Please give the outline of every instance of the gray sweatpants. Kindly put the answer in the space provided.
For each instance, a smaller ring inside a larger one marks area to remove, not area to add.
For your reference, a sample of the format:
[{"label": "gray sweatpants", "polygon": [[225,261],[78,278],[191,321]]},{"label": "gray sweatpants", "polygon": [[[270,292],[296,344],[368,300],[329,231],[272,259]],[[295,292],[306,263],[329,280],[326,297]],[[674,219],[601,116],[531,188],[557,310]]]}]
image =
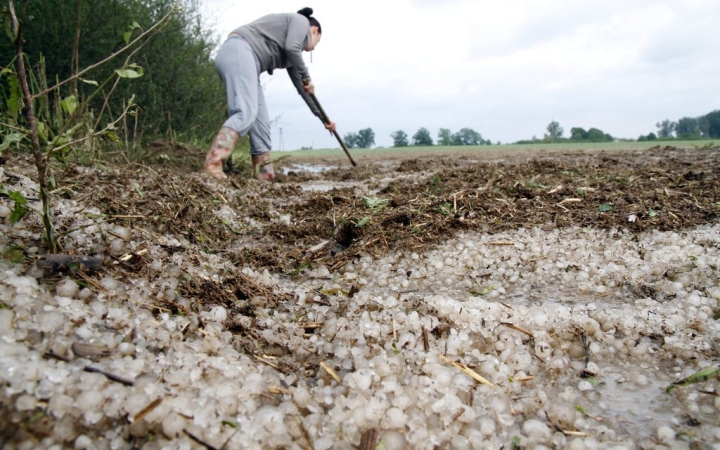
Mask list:
[{"label": "gray sweatpants", "polygon": [[252,49],[244,38],[232,36],[222,44],[215,58],[215,66],[226,88],[228,111],[228,118],[223,126],[231,128],[236,131],[242,136],[249,134],[250,138],[251,155],[257,155],[271,151],[271,133],[269,116],[262,88],[259,81],[259,63]]}]

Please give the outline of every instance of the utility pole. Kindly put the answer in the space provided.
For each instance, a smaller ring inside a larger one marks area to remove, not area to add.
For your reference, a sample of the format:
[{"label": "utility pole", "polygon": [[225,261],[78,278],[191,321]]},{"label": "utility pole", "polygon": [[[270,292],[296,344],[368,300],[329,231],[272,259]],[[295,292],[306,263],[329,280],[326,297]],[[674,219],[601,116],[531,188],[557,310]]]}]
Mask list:
[{"label": "utility pole", "polygon": [[284,151],[283,131],[281,126],[279,129],[279,149],[280,151]]}]

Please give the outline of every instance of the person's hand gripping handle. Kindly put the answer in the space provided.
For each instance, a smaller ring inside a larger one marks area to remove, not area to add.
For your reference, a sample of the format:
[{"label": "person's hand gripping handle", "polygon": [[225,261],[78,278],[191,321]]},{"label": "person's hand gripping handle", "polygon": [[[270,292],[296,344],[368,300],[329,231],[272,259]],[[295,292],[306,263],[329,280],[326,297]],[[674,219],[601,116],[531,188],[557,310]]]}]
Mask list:
[{"label": "person's hand gripping handle", "polygon": [[309,79],[303,79],[302,82],[306,91],[313,101],[318,109],[326,129],[328,129],[336,138],[340,144],[353,166],[357,166],[356,162],[353,159],[346,145],[336,130],[336,124],[330,120],[314,94],[314,85]]}]

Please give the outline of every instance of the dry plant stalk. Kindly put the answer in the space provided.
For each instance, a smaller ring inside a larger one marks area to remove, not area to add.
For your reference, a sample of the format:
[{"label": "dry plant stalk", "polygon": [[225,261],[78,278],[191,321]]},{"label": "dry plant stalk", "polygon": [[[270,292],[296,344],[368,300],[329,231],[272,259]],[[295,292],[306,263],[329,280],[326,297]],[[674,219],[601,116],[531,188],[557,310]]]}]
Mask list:
[{"label": "dry plant stalk", "polygon": [[514,330],[518,331],[527,335],[531,337],[534,337],[533,333],[508,322],[500,322],[500,324],[508,327]]},{"label": "dry plant stalk", "polygon": [[280,369],[277,365],[272,363],[268,361],[264,358],[259,357],[255,355],[253,355],[254,358],[259,361],[277,370],[281,370]]},{"label": "dry plant stalk", "polygon": [[376,448],[378,437],[378,431],[373,428],[365,431],[362,435],[360,444],[359,449],[362,450],[375,450]]},{"label": "dry plant stalk", "polygon": [[217,448],[206,442],[197,436],[193,434],[186,429],[183,429],[183,432],[192,440],[206,448],[208,450],[217,450]]},{"label": "dry plant stalk", "polygon": [[580,198],[565,198],[567,199],[564,199],[560,202],[557,204],[560,205],[567,203],[576,203],[584,201]]},{"label": "dry plant stalk", "polygon": [[[112,373],[104,371],[95,367],[89,366],[84,366],[83,369],[86,372],[92,373],[96,373],[100,374],[104,376],[109,380],[117,382],[126,386],[133,386],[134,382],[121,377]],[[50,351],[43,354],[44,357],[54,359],[68,363],[71,359],[57,354],[51,351]]]},{"label": "dry plant stalk", "polygon": [[293,391],[292,390],[279,387],[269,387],[267,391],[271,394],[282,395],[292,395]]},{"label": "dry plant stalk", "polygon": [[323,361],[319,365],[334,379],[339,383],[341,383],[341,379],[338,374],[334,371],[335,370]]},{"label": "dry plant stalk", "polygon": [[455,362],[449,359],[443,355],[439,355],[439,358],[444,361],[459,369],[463,372],[471,377],[480,383],[487,385],[491,387],[494,387],[493,383],[490,382],[474,371],[463,364]]},{"label": "dry plant stalk", "polygon": [[150,403],[133,417],[130,421],[130,424],[133,425],[141,420],[149,414],[161,404],[163,400],[162,398],[157,398]]},{"label": "dry plant stalk", "polygon": [[74,355],[80,357],[105,356],[109,356],[111,353],[107,347],[107,346],[96,344],[89,344],[81,342],[73,342],[71,345],[71,349]]},{"label": "dry plant stalk", "polygon": [[298,425],[298,426],[304,439],[306,444],[305,448],[310,450],[314,450],[314,446],[310,435],[304,425],[300,416],[296,414],[296,418]]}]

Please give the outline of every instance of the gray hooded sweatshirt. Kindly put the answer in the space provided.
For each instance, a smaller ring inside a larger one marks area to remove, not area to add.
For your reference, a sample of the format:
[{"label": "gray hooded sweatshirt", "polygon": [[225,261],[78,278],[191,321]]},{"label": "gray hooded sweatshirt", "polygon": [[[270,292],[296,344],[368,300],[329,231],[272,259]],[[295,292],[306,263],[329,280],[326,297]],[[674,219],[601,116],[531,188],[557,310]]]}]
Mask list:
[{"label": "gray hooded sweatshirt", "polygon": [[302,83],[303,79],[311,80],[308,70],[303,60],[302,53],[310,38],[310,27],[309,20],[304,16],[298,13],[284,13],[267,15],[250,23],[237,28],[232,32],[243,37],[254,51],[260,64],[260,71],[266,71],[272,75],[274,69],[287,69],[289,75],[298,92],[303,98],[311,110],[317,117],[321,116],[320,112],[310,96],[305,91]]}]

